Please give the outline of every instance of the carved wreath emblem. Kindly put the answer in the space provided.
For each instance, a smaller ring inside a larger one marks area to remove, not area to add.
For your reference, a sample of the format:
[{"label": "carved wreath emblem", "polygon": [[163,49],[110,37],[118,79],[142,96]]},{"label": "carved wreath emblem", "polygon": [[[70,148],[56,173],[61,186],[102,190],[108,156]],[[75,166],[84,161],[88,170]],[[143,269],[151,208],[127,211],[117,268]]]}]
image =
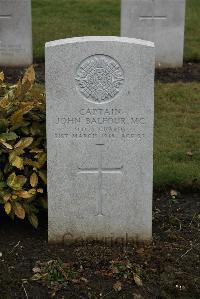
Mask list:
[{"label": "carved wreath emblem", "polygon": [[77,70],[76,79],[77,84],[80,92],[84,97],[90,101],[97,103],[107,102],[112,100],[119,92],[124,81],[124,74],[122,69],[118,62],[112,58],[108,56],[102,55],[95,55],[89,57],[82,61]]}]

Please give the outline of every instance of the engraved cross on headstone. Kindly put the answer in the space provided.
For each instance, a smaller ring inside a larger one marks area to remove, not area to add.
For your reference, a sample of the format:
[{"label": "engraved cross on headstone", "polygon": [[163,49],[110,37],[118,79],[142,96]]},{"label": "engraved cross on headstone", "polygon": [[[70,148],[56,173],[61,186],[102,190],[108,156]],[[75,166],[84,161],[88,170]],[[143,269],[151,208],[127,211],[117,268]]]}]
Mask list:
[{"label": "engraved cross on headstone", "polygon": [[103,148],[104,144],[95,144],[98,146],[99,150],[98,163],[98,167],[96,168],[79,168],[80,172],[79,170],[78,174],[97,174],[98,176],[98,191],[96,195],[97,195],[97,212],[96,216],[104,216],[102,207],[103,203],[102,184],[103,174],[120,174],[121,176],[122,172],[123,166],[114,168],[106,168],[102,166],[102,146]]},{"label": "engraved cross on headstone", "polygon": [[13,16],[10,14],[6,14],[4,15],[0,15],[0,19],[9,19]]},{"label": "engraved cross on headstone", "polygon": [[154,0],[152,0],[152,13],[149,15],[143,15],[139,17],[140,21],[149,20],[155,21],[156,20],[167,20],[167,16],[165,15],[155,15],[155,6],[156,4]]}]

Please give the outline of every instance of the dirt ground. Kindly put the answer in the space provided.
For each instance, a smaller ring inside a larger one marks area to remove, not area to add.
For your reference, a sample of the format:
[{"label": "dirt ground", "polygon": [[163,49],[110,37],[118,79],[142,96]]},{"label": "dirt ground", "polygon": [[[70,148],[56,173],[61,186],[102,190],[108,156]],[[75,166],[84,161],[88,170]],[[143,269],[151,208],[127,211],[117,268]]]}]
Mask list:
[{"label": "dirt ground", "polygon": [[[112,299],[123,298],[148,299],[155,298],[160,299],[169,298],[196,299],[200,298],[200,193],[186,194],[180,194],[174,199],[167,194],[154,194],[153,221],[153,240],[151,244],[124,244],[124,246],[117,244],[106,244],[94,242],[81,244],[47,245],[47,214],[40,215],[40,225],[38,230],[33,229],[28,223],[19,221],[13,222],[1,212],[0,239],[0,299],[41,298],[78,298],[82,299],[91,298],[107,298]],[[82,278],[77,281],[67,281],[54,286],[51,282],[41,281],[32,281],[33,269],[38,261],[43,262],[60,258],[63,263],[70,265]]]},{"label": "dirt ground", "polygon": [[[184,63],[184,65],[182,68],[168,69],[158,69],[156,70],[155,79],[165,83],[181,81],[185,82],[200,81],[200,63],[193,63],[189,62],[191,63]],[[0,68],[4,71],[6,78],[6,82],[10,83],[14,83],[22,76],[24,72],[24,68],[7,68],[3,67],[5,68]],[[37,82],[40,83],[44,83],[45,81],[45,67],[44,63],[34,64],[37,76]]]}]

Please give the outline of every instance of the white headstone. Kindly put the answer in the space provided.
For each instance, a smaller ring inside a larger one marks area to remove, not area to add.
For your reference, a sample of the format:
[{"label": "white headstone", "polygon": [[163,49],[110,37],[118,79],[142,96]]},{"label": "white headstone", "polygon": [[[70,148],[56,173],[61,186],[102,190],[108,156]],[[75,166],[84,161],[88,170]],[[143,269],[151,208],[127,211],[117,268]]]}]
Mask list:
[{"label": "white headstone", "polygon": [[80,37],[50,42],[46,44],[46,80],[47,114],[48,181],[49,241],[58,241],[81,238],[132,238],[146,240],[151,239],[152,229],[152,182],[153,130],[154,98],[154,73],[155,61],[154,44],[150,42],[128,38],[112,37]]},{"label": "white headstone", "polygon": [[31,4],[31,0],[0,0],[0,66],[24,66],[28,65],[32,63],[32,31]]},{"label": "white headstone", "polygon": [[156,54],[156,67],[177,67],[182,66],[183,62],[184,35],[185,15],[185,0],[121,0],[121,36],[125,36],[144,39],[155,42]]}]

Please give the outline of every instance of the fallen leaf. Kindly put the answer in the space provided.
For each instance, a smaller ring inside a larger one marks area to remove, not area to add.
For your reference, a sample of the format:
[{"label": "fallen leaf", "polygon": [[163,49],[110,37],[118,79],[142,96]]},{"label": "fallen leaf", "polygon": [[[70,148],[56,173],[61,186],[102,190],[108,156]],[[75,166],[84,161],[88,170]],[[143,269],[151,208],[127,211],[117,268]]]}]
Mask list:
[{"label": "fallen leaf", "polygon": [[136,254],[137,253],[142,256],[144,255],[144,248],[140,248],[136,250]]},{"label": "fallen leaf", "polygon": [[188,151],[187,154],[187,156],[192,157],[193,155],[192,151]]},{"label": "fallen leaf", "polygon": [[134,280],[137,286],[141,286],[139,287],[143,286],[143,284],[141,278],[138,276],[140,275],[134,274]]},{"label": "fallen leaf", "polygon": [[172,189],[170,192],[171,197],[175,196],[175,198],[178,194],[178,192],[177,191]]},{"label": "fallen leaf", "polygon": [[42,277],[43,276],[39,273],[37,273],[33,275],[31,279],[32,280],[36,281],[41,279]]},{"label": "fallen leaf", "polygon": [[113,285],[113,289],[117,292],[121,291],[122,287],[122,285],[120,281],[118,281]]},{"label": "fallen leaf", "polygon": [[86,283],[89,281],[85,278],[83,277],[82,277],[81,276],[80,280]]},{"label": "fallen leaf", "polygon": [[133,294],[133,299],[143,299],[143,298],[140,294],[134,293]]},{"label": "fallen leaf", "polygon": [[38,267],[35,267],[31,270],[35,273],[40,273],[41,271],[42,270]]}]

